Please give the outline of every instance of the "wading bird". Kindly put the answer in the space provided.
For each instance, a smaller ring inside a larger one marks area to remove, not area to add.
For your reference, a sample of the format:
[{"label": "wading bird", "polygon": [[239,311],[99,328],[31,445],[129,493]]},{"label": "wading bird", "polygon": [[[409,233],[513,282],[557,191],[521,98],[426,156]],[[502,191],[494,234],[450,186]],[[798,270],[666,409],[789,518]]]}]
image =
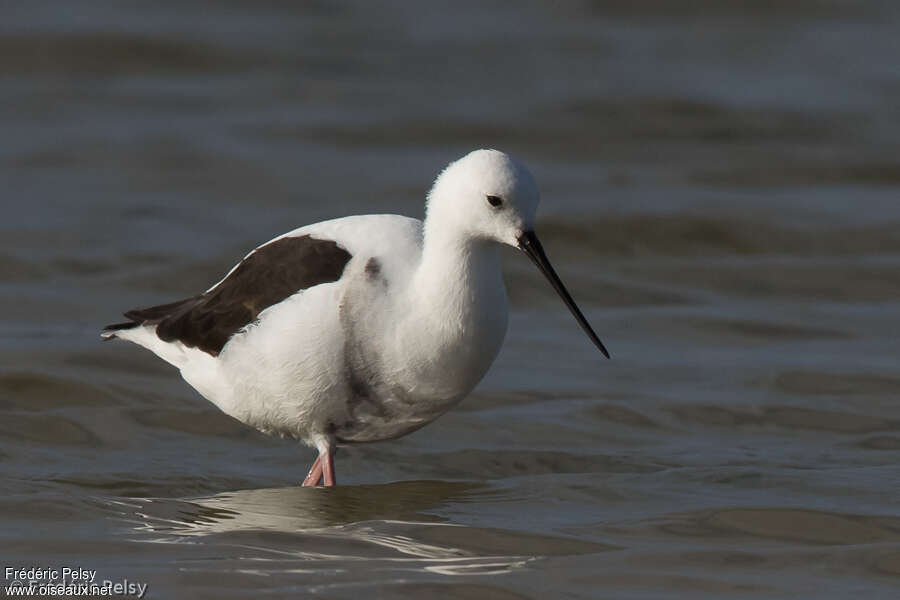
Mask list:
[{"label": "wading bird", "polygon": [[148,349],[177,368],[188,383],[227,414],[266,433],[296,437],[320,452],[302,485],[335,485],[334,452],[338,445],[389,440],[403,436],[435,420],[471,392],[493,363],[507,331],[507,298],[500,267],[499,246],[505,244],[521,249],[548,279],[598,349],[609,355],[551,266],[534,231],[540,191],[525,165],[497,150],[477,150],[450,164],[437,178],[428,196],[425,221],[397,215],[350,216],[298,228],[255,248],[220,281],[201,294],[172,303],[125,312],[128,322],[106,326],[103,336],[131,341]]}]

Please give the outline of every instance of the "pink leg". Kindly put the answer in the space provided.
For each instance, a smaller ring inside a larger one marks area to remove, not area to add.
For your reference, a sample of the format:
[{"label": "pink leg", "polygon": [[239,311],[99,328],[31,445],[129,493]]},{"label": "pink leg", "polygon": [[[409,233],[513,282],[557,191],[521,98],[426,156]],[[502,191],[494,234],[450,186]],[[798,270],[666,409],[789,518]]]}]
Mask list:
[{"label": "pink leg", "polygon": [[312,465],[308,474],[302,484],[305,487],[318,485],[319,480],[321,479],[323,470],[322,461],[322,455],[320,454]]},{"label": "pink leg", "polygon": [[[331,448],[329,448],[327,453],[324,457],[322,472],[323,470],[324,486],[329,487],[336,485],[335,471],[333,457],[333,452]],[[323,458],[321,455],[320,458]]]}]

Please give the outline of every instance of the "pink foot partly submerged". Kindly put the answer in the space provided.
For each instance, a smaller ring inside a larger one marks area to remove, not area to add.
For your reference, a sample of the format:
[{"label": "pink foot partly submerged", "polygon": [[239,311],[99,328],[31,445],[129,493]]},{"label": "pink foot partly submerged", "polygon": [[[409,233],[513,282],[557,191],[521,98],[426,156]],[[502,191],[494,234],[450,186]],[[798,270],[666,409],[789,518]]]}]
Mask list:
[{"label": "pink foot partly submerged", "polygon": [[315,461],[311,467],[309,472],[302,484],[303,487],[316,486],[321,478],[323,469],[322,464],[322,456],[320,455]]},{"label": "pink foot partly submerged", "polygon": [[329,451],[322,462],[321,460],[324,482],[324,486],[328,487],[335,486],[336,482],[333,458],[333,453]]},{"label": "pink foot partly submerged", "polygon": [[317,486],[320,480],[324,479],[324,486],[329,487],[336,485],[336,481],[333,457],[333,452],[331,447],[326,446],[320,450],[320,454],[312,465],[308,474],[302,484],[303,487]]}]

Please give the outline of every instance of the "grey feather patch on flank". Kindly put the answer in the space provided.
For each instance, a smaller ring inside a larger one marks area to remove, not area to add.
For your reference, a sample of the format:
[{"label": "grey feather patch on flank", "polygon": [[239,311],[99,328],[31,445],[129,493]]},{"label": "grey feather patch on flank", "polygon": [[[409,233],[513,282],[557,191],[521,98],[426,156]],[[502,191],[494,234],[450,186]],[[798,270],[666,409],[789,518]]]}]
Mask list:
[{"label": "grey feather patch on flank", "polygon": [[384,275],[381,262],[378,258],[372,257],[367,262],[364,269],[369,282],[376,283],[380,283],[385,289],[388,285],[388,281]]},{"label": "grey feather patch on flank", "polygon": [[373,257],[367,261],[365,267],[365,271],[370,278],[375,278],[380,274],[381,270],[381,266],[380,262],[377,258]]},{"label": "grey feather patch on flank", "polygon": [[340,279],[352,255],[333,241],[305,236],[285,237],[260,247],[248,256],[221,282],[208,292],[186,299],[163,305],[129,311],[124,314],[131,322],[107,326],[107,330],[124,329],[141,325],[156,325],[156,334],[163,342],[179,341],[189,347],[195,347],[216,357],[231,337],[240,330],[254,322],[262,311],[302,290]]}]

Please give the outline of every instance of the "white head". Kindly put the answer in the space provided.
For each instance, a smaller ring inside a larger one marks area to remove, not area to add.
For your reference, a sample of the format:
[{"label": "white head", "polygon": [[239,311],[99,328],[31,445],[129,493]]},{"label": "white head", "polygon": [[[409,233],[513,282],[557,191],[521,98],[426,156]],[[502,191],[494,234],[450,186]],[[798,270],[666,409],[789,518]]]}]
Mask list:
[{"label": "white head", "polygon": [[428,196],[427,214],[430,223],[444,230],[450,229],[472,239],[491,240],[518,247],[518,239],[524,232],[533,230],[540,195],[534,178],[526,166],[503,152],[483,149],[474,151],[447,166],[436,180]]},{"label": "white head", "polygon": [[607,351],[578,308],[550,263],[534,231],[536,212],[540,198],[535,179],[524,165],[502,152],[495,150],[476,150],[449,165],[437,178],[428,196],[426,227],[426,245],[432,235],[439,237],[443,235],[458,241],[491,241],[511,245],[525,252],[548,279],[594,344],[609,358]]}]

